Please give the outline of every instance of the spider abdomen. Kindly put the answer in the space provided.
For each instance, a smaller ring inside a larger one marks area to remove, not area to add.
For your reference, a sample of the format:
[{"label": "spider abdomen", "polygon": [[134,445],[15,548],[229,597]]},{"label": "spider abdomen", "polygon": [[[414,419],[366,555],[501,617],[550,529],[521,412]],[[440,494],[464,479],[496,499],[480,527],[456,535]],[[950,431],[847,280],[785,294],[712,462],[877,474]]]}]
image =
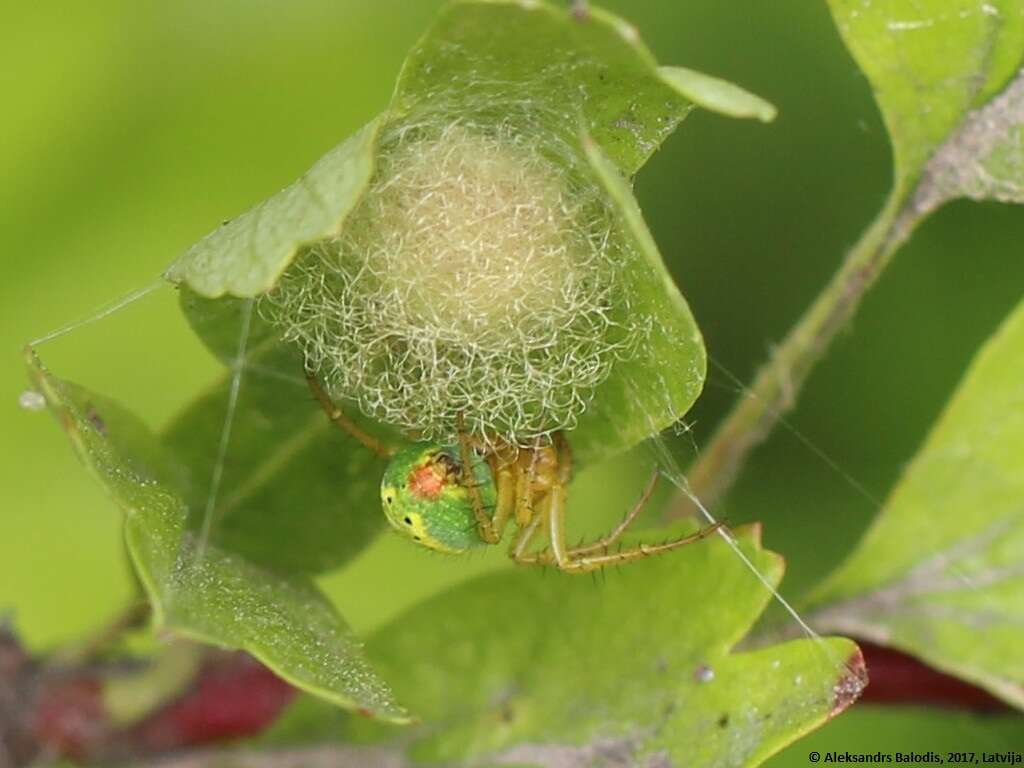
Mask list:
[{"label": "spider abdomen", "polygon": [[493,511],[496,494],[491,468],[484,458],[472,453],[472,473],[466,472],[457,448],[421,443],[399,450],[389,463],[382,480],[381,495],[385,515],[394,529],[424,546],[442,552],[459,553],[484,544],[478,530],[469,483],[474,484],[485,507]]}]

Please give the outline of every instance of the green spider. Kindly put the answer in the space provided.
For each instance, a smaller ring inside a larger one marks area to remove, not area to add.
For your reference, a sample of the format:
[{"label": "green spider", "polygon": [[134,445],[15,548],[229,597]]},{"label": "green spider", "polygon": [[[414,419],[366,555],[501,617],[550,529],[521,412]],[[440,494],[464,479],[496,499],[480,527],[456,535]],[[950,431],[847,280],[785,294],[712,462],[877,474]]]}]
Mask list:
[{"label": "green spider", "polygon": [[[664,553],[705,538],[717,530],[719,525],[708,526],[692,534],[664,543],[612,550],[647,503],[658,480],[655,472],[635,505],[613,531],[593,543],[571,548],[566,546],[564,524],[567,488],[572,472],[571,452],[564,436],[555,432],[549,443],[527,448],[506,445],[486,446],[461,433],[457,446],[421,443],[398,449],[384,444],[359,428],[330,398],[313,375],[306,372],[310,388],[332,422],[379,456],[390,459],[381,483],[381,498],[386,519],[398,532],[425,547],[448,554],[461,554],[479,546],[499,544],[510,521],[518,527],[508,554],[518,564],[552,566],[569,573],[583,573]],[[546,536],[548,546],[537,550],[532,546],[539,535]]]}]

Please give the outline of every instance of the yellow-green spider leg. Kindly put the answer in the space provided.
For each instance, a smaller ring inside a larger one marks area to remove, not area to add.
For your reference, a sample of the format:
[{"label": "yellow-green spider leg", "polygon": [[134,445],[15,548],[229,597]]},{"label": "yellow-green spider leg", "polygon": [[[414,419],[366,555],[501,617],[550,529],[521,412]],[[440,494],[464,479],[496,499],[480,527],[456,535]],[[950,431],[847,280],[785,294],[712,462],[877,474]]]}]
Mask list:
[{"label": "yellow-green spider leg", "polygon": [[582,571],[591,570],[613,564],[617,564],[645,558],[649,556],[671,551],[702,540],[712,535],[722,527],[722,523],[716,523],[704,527],[692,534],[675,540],[656,545],[640,544],[633,548],[618,552],[580,558],[577,562],[582,564]]},{"label": "yellow-green spider leg", "polygon": [[515,519],[520,528],[528,526],[535,516],[533,500],[536,477],[536,470],[539,453],[535,450],[530,452],[530,459],[528,467],[524,470],[516,459],[517,477],[515,491]]},{"label": "yellow-green spider leg", "polygon": [[[646,558],[650,556],[664,553],[701,540],[711,535],[721,527],[720,523],[708,526],[692,534],[673,541],[655,545],[640,544],[633,548],[613,553],[569,558],[561,562],[553,562],[560,570],[572,573],[583,573],[593,571],[611,565],[618,565]],[[545,564],[550,557],[551,552],[545,552],[540,559],[541,564]]]},{"label": "yellow-green spider leg", "polygon": [[502,463],[497,465],[494,471],[496,494],[495,509],[491,524],[495,534],[495,543],[501,540],[508,522],[512,517],[515,506],[516,480],[511,464]]},{"label": "yellow-green spider leg", "polygon": [[305,375],[310,390],[329,418],[333,423],[358,441],[377,456],[384,458],[391,458],[397,451],[396,447],[387,445],[364,431],[353,422],[333,400],[322,387],[312,372],[306,370]]},{"label": "yellow-green spider leg", "polygon": [[[612,565],[619,565],[670,551],[703,539],[715,532],[721,525],[709,526],[687,536],[657,545],[640,544],[632,548],[612,553],[606,552],[596,555],[580,554],[586,547],[573,550],[566,549],[564,525],[565,507],[565,487],[559,483],[552,490],[545,502],[550,542],[550,549],[529,555],[522,554],[516,561],[525,564],[552,565],[567,573],[585,573]],[[636,514],[632,513],[626,517],[635,518]]]},{"label": "yellow-green spider leg", "polygon": [[[495,525],[496,521],[489,517],[484,506],[478,485],[471,476],[466,476],[465,486],[469,493],[472,508],[481,538],[486,544],[497,544],[500,540],[500,529]],[[472,454],[472,448],[469,438],[464,429],[463,417],[459,413],[458,422],[458,438],[461,461],[464,468],[473,467]],[[497,516],[498,509],[496,507],[495,516]],[[471,474],[467,469],[467,475]]]},{"label": "yellow-green spider leg", "polygon": [[520,528],[509,550],[509,557],[519,563],[532,564],[531,558],[526,553],[532,541],[537,533],[543,526],[546,519],[543,515],[537,515],[528,525]]},{"label": "yellow-green spider leg", "polygon": [[591,544],[570,549],[568,553],[571,557],[586,555],[601,551],[605,552],[618,541],[633,522],[646,506],[657,484],[660,474],[656,468],[636,503],[615,529],[605,536]]}]

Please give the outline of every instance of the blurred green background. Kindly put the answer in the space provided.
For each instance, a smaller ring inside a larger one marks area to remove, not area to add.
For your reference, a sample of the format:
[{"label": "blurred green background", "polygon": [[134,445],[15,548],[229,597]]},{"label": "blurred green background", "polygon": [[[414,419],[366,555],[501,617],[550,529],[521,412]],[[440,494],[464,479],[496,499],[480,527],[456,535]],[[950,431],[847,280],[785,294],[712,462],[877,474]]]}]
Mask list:
[{"label": "blurred green background", "polygon": [[[5,278],[0,284],[0,332],[5,363],[0,372],[0,426],[5,458],[0,467],[0,611],[13,610],[18,627],[36,647],[53,646],[98,625],[130,595],[131,580],[120,548],[119,515],[77,463],[49,416],[19,410],[16,399],[27,383],[18,356],[22,344],[154,280],[170,260],[211,228],[285,185],[385,105],[402,58],[440,4],[434,0],[180,0],[172,4],[98,0],[51,5],[7,4],[0,41],[3,118],[0,122],[0,237]],[[633,21],[662,62],[690,66],[737,81],[777,104],[781,115],[770,127],[695,113],[642,173],[636,187],[651,228],[698,318],[715,361],[745,381],[818,290],[883,202],[890,180],[888,143],[866,83],[842,46],[823,2],[722,3],[718,0],[614,0],[605,4]],[[791,424],[880,500],[915,450],[975,350],[1019,298],[1024,280],[1024,212],[1007,206],[958,203],[940,212],[914,236],[810,382]],[[721,509],[731,522],[764,520],[766,544],[788,558],[784,593],[796,597],[837,562],[870,520],[877,505],[782,429],[756,456]],[[185,328],[168,288],[110,317],[44,346],[43,358],[61,375],[116,397],[158,426],[220,370]],[[806,765],[807,750],[1004,749],[1021,746],[1024,719],[860,706],[773,760],[773,766]],[[368,630],[437,585],[491,566],[487,559],[465,564],[428,556],[389,538],[327,586],[357,629]],[[688,419],[702,442],[737,392],[727,376],[712,370],[705,395]],[[622,510],[640,485],[643,470],[630,467],[609,506]],[[414,581],[416,591],[389,588]]]}]

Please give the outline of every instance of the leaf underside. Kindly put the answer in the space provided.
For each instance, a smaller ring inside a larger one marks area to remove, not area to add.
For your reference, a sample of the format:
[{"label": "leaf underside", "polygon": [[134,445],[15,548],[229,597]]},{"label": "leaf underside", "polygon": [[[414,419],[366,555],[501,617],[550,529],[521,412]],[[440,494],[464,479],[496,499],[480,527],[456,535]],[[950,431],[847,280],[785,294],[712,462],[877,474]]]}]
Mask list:
[{"label": "leaf underside", "polygon": [[[207,300],[183,287],[180,302],[194,329],[229,367],[224,377],[175,418],[161,438],[165,445],[187,461],[187,473],[180,487],[191,514],[190,528],[197,530],[208,510],[210,491],[235,370],[239,372],[237,402],[231,427],[231,437],[221,468],[211,537],[218,545],[258,563],[285,572],[315,573],[338,568],[363,549],[380,531],[384,521],[379,509],[379,483],[386,463],[329,421],[308,390],[299,352],[278,340],[275,332],[254,313],[251,300],[231,299]],[[241,327],[247,314],[249,331],[242,364],[237,361]],[[393,433],[377,430],[377,436],[390,443],[398,439]]]},{"label": "leaf underside", "polygon": [[68,435],[81,460],[100,481],[125,513],[125,538],[133,563],[153,606],[157,624],[180,634],[224,647],[246,650],[288,681],[342,706],[360,709],[387,720],[405,721],[405,712],[395,702],[388,686],[369,668],[360,645],[340,616],[307,577],[280,573],[256,565],[212,542],[198,552],[195,535],[186,528],[188,508],[174,484],[189,474],[175,456],[167,451],[134,416],[110,401],[53,377],[31,352],[27,360],[33,382]]},{"label": "leaf underside", "polygon": [[978,355],[934,429],[886,503],[880,515],[852,555],[815,593],[818,625],[898,647],[940,668],[976,683],[1014,705],[1024,708],[1024,654],[1020,653],[1024,619],[1024,475],[1024,307],[1022,303]]}]

